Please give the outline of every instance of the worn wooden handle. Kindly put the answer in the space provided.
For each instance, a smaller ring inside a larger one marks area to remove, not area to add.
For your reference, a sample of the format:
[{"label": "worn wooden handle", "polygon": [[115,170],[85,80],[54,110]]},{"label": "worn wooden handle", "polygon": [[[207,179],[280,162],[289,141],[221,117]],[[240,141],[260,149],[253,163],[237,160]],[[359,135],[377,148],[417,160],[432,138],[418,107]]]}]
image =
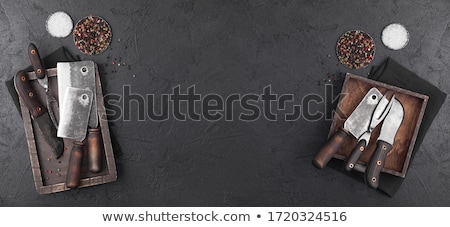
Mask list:
[{"label": "worn wooden handle", "polygon": [[103,152],[102,141],[101,135],[100,128],[89,128],[88,131],[88,152],[89,168],[90,172],[95,173],[97,173],[101,171],[103,167],[102,164],[102,156]]},{"label": "worn wooden handle", "polygon": [[380,173],[384,166],[387,153],[392,149],[392,145],[383,141],[377,141],[377,147],[374,153],[373,153],[367,166],[365,174],[366,182],[369,186],[373,188],[377,188],[379,184],[379,179]]},{"label": "worn wooden handle", "polygon": [[358,161],[363,152],[365,151],[367,143],[366,140],[362,139],[364,140],[360,140],[351,153],[347,159],[345,163],[345,168],[343,168],[347,171],[351,171],[354,167],[355,165]]},{"label": "worn wooden handle", "polygon": [[35,118],[36,118],[43,114],[47,112],[47,109],[42,105],[38,99],[37,95],[30,85],[29,79],[28,78],[24,71],[19,71],[16,75],[14,79],[14,83],[16,91],[20,97],[21,97],[25,104],[25,105],[29,110],[34,119]]},{"label": "worn wooden handle", "polygon": [[348,133],[341,128],[338,131],[333,134],[325,144],[319,151],[317,155],[315,157],[313,161],[314,166],[321,169],[327,164],[332,157],[342,145],[344,141],[344,140],[348,135]]},{"label": "worn wooden handle", "polygon": [[45,69],[42,63],[41,58],[38,51],[37,47],[32,43],[30,43],[28,47],[28,55],[33,68],[35,72],[37,78],[42,79],[45,77]]},{"label": "worn wooden handle", "polygon": [[66,186],[69,188],[76,188],[79,186],[80,182],[81,174],[81,170],[84,152],[84,142],[73,141],[73,146],[71,152],[68,169],[66,181]]}]

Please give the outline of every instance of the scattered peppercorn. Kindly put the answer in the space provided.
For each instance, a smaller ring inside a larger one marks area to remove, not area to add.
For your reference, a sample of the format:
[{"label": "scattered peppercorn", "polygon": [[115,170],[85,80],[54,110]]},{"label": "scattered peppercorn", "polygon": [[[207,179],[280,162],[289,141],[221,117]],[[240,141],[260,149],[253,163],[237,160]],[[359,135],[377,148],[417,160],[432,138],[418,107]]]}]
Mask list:
[{"label": "scattered peppercorn", "polygon": [[107,49],[111,41],[112,37],[112,33],[109,25],[103,18],[96,16],[88,16],[78,22],[74,29],[73,35],[75,44],[78,49],[82,52],[89,55],[93,55],[101,53]]},{"label": "scattered peppercorn", "polygon": [[343,65],[350,68],[360,69],[365,67],[369,65],[371,61],[374,57],[375,51],[375,44],[373,39],[365,32],[356,30],[352,30],[345,33],[338,39],[336,50],[338,58]]}]

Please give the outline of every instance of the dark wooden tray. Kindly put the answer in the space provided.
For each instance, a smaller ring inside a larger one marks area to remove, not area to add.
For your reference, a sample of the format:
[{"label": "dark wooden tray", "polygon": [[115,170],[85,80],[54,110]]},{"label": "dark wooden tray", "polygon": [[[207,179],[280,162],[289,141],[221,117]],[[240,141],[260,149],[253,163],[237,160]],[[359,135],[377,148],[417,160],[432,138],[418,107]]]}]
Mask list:
[{"label": "dark wooden tray", "polygon": [[[19,99],[29,153],[34,182],[37,192],[41,194],[47,194],[64,191],[70,189],[66,187],[65,183],[72,144],[72,140],[68,139],[64,139],[65,150],[62,156],[57,160],[49,150],[48,146],[43,140],[41,135],[36,131],[28,109],[24,104],[22,98]],[[97,108],[99,119],[99,124],[101,131],[103,142],[103,168],[101,172],[97,173],[89,173],[87,156],[85,151],[81,176],[80,188],[112,182],[117,179],[117,175],[115,162],[105,108],[99,73],[96,65],[96,84]],[[41,103],[45,103],[45,92],[37,81],[34,71],[26,74],[30,80],[30,84],[38,96]],[[47,69],[47,74],[49,78],[49,88],[53,95],[58,99],[57,77],[57,72],[56,68]]]},{"label": "dark wooden tray", "polygon": [[[412,151],[414,147],[418,131],[420,127],[425,109],[428,101],[428,96],[376,81],[352,74],[347,74],[344,83],[341,93],[346,95],[341,96],[338,105],[328,136],[331,136],[339,127],[343,126],[344,121],[353,111],[365,95],[372,87],[376,87],[384,95],[390,90],[404,107],[404,119],[396,135],[392,150],[387,155],[384,167],[382,171],[383,172],[404,178],[406,174],[410,160]],[[365,172],[365,167],[376,147],[376,140],[379,136],[381,124],[372,132],[371,139],[366,149],[360,158],[359,162],[354,167],[354,171]],[[333,157],[344,161],[350,154],[357,142],[357,138],[351,137],[351,139],[346,139],[342,146]]]}]

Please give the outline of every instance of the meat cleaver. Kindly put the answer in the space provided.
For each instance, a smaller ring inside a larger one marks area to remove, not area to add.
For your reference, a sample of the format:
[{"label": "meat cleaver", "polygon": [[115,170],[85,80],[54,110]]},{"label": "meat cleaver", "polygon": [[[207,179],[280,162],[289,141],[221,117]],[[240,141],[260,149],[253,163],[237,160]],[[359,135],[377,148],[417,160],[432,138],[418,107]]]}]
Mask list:
[{"label": "meat cleaver", "polygon": [[73,139],[73,146],[71,152],[67,176],[66,182],[66,186],[70,188],[76,188],[79,184],[81,172],[81,166],[84,154],[84,142],[86,137],[89,117],[93,99],[93,94],[91,90],[70,87],[66,87],[62,102],[62,108],[58,131],[58,137]]},{"label": "meat cleaver", "polygon": [[[57,62],[58,86],[58,92],[61,100],[66,100],[69,102],[73,102],[64,98],[69,88],[75,88],[89,90],[92,92],[91,103],[91,107],[88,112],[87,123],[89,127],[85,127],[84,130],[85,136],[87,131],[88,152],[89,164],[89,168],[91,172],[100,172],[102,161],[101,157],[102,153],[102,144],[100,130],[98,126],[98,119],[96,91],[96,74],[95,63],[92,61],[79,61],[75,62]],[[78,163],[79,167],[72,170],[77,172],[81,167],[81,163]],[[61,113],[66,111],[65,106],[62,106]],[[72,185],[72,187],[76,187],[76,185]],[[80,143],[79,139],[77,143]]]},{"label": "meat cleaver", "polygon": [[345,121],[343,127],[340,127],[328,140],[322,147],[317,154],[313,160],[313,164],[318,168],[322,169],[329,161],[332,157],[339,149],[342,145],[346,137],[350,134],[354,137],[358,138],[368,129],[370,122],[372,114],[379,102],[383,97],[380,91],[375,88],[371,88],[360,102],[353,112],[351,114]]}]

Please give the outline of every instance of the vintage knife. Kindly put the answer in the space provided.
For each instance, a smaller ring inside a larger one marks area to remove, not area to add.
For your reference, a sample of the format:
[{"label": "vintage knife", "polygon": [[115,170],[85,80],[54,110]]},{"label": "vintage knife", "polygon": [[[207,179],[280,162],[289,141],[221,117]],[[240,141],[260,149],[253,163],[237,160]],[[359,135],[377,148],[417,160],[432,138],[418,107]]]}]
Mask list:
[{"label": "vintage knife", "polygon": [[348,118],[346,120],[343,127],[339,128],[328,140],[324,146],[320,149],[318,153],[313,160],[313,164],[318,168],[323,168],[342,145],[346,137],[350,134],[356,138],[359,138],[367,129],[369,127],[370,117],[376,107],[382,96],[381,92],[375,88],[371,88]]},{"label": "vintage knife", "polygon": [[15,88],[17,92],[24,102],[26,106],[29,110],[31,114],[33,120],[36,124],[39,131],[47,144],[51,147],[52,151],[56,158],[58,158],[62,155],[64,148],[64,144],[63,139],[57,137],[57,131],[53,124],[52,120],[51,120],[46,107],[40,103],[35,92],[30,85],[28,78],[24,71],[19,71],[14,78],[14,82]]},{"label": "vintage knife", "polygon": [[369,186],[373,188],[377,188],[379,183],[379,176],[381,171],[384,166],[386,156],[392,148],[394,143],[395,137],[401,124],[403,120],[404,114],[404,110],[402,104],[394,97],[393,103],[391,108],[382,125],[381,131],[379,136],[377,140],[377,147],[375,151],[372,155],[368,164],[366,168],[365,174],[366,182]]},{"label": "vintage knife", "polygon": [[393,104],[394,98],[395,100],[395,95],[393,95],[390,101],[386,98],[386,95],[384,95],[379,102],[372,115],[369,127],[366,132],[363,133],[358,139],[358,144],[354,148],[348,157],[345,162],[345,170],[348,171],[352,170],[362,154],[365,150],[368,143],[369,143],[372,131],[378,126],[380,122],[382,122],[389,112]]},{"label": "vintage knife", "polygon": [[58,125],[58,122],[57,122],[55,114],[53,110],[52,104],[57,106],[57,100],[52,94],[50,91],[48,81],[48,76],[47,78],[45,67],[43,66],[41,58],[37,48],[33,43],[30,43],[28,47],[28,55],[32,66],[35,72],[37,79],[37,80],[42,87],[45,91],[46,95],[46,103],[48,114],[53,124],[57,129]]}]

